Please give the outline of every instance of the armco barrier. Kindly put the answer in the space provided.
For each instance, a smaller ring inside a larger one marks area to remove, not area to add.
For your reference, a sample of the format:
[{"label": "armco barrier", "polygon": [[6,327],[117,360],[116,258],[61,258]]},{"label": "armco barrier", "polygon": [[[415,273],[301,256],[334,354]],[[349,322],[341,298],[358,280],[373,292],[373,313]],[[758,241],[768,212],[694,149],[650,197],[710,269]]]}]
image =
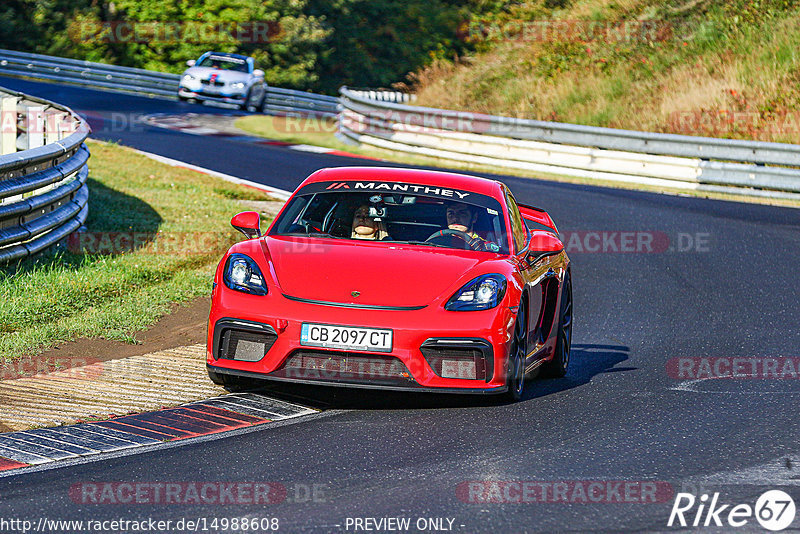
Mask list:
[{"label": "armco barrier", "polygon": [[[0,74],[61,82],[65,82],[110,90],[132,92],[140,95],[176,98],[180,75],[85,61],[0,49]],[[306,92],[267,86],[264,108],[273,113],[281,114],[298,113],[333,117],[337,114],[338,98]]]},{"label": "armco barrier", "polygon": [[87,184],[89,152],[84,142],[90,131],[82,119],[67,108],[45,100],[0,88],[0,111],[2,115],[2,131],[0,135],[0,263],[7,263],[36,253],[58,242],[82,226],[88,214],[88,188]]},{"label": "armco barrier", "polygon": [[633,131],[519,119],[413,106],[369,98],[369,92],[342,87],[339,134],[352,141],[386,149],[490,166],[695,190],[723,192],[774,198],[800,198],[800,145],[732,140]]},{"label": "armco barrier", "polygon": [[[266,112],[283,115],[339,116],[339,135],[349,140],[391,150],[489,166],[695,190],[723,192],[774,198],[800,198],[800,146],[796,145],[663,134],[521,119],[406,105],[415,97],[394,91],[342,88],[340,98],[293,90],[268,87],[265,103]],[[179,76],[175,75],[42,55],[0,50],[0,74],[20,75],[165,97],[176,97]]]}]

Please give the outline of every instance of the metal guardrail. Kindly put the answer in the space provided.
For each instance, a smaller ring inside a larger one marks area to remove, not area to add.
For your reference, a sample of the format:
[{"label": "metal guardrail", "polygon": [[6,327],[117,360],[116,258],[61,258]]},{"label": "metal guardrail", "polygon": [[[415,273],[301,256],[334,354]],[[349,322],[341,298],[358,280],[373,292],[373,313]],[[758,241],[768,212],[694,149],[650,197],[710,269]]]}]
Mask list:
[{"label": "metal guardrail", "polygon": [[93,62],[6,50],[0,50],[0,73],[9,75],[24,76],[39,79],[67,82],[81,85],[126,91],[159,96],[176,96],[179,75],[134,68],[109,65]]},{"label": "metal guardrail", "polygon": [[70,109],[46,100],[0,88],[0,112],[2,116],[2,131],[0,135],[0,264],[27,257],[57,243],[81,227],[88,214],[88,188],[87,184],[89,152],[84,142],[90,132],[88,125]]},{"label": "metal guardrail", "polygon": [[[129,92],[151,96],[177,98],[177,90],[180,79],[180,75],[51,56],[5,50],[0,50],[0,74],[71,83],[92,87]],[[338,98],[306,92],[267,86],[265,105],[265,109],[272,113],[281,114],[290,114],[297,113],[333,117],[338,113]]]},{"label": "metal guardrail", "polygon": [[[800,198],[800,146],[796,145],[652,133],[521,119],[405,105],[414,100],[414,96],[394,91],[342,88],[340,98],[268,86],[264,108],[270,114],[339,117],[339,135],[349,140],[386,149],[490,166],[688,189],[727,192],[757,196]],[[177,97],[178,75],[42,55],[0,50],[0,74],[16,75],[165,97]]]},{"label": "metal guardrail", "polygon": [[339,135],[349,140],[386,149],[490,166],[695,190],[722,192],[777,198],[800,198],[800,145],[733,140],[642,132],[529,120],[406,105],[368,98],[363,90],[354,91],[344,87],[340,90],[342,110],[339,125]]},{"label": "metal guardrail", "polygon": [[417,99],[417,95],[409,93],[405,93],[397,91],[393,91],[381,89],[365,89],[347,88],[348,93],[366,99],[384,102],[406,103],[415,102]]},{"label": "metal guardrail", "polygon": [[267,86],[264,109],[272,114],[294,114],[313,115],[325,117],[335,117],[338,113],[339,98],[335,97],[300,91]]}]

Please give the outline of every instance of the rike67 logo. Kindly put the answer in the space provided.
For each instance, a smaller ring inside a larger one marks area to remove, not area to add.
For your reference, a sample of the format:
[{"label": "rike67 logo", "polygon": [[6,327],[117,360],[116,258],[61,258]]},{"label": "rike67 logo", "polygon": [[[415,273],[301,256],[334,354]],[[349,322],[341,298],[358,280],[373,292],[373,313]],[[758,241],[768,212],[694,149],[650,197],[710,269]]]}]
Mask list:
[{"label": "rike67 logo", "polygon": [[780,490],[771,490],[762,494],[756,501],[754,506],[744,503],[734,505],[730,504],[722,504],[719,499],[720,493],[714,493],[709,501],[709,494],[704,494],[697,498],[692,493],[678,493],[675,498],[667,526],[684,527],[726,527],[737,528],[745,526],[754,518],[765,529],[772,531],[781,531],[789,527],[793,523],[796,513],[795,503],[791,496]]}]

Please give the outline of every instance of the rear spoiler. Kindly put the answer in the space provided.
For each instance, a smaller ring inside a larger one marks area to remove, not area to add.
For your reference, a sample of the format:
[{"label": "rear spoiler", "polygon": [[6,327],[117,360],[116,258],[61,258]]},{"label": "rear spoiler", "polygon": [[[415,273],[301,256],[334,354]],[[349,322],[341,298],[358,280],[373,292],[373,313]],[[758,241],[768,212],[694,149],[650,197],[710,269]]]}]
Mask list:
[{"label": "rear spoiler", "polygon": [[518,207],[528,229],[533,230],[543,230],[555,232],[558,236],[558,230],[555,224],[547,212],[540,208],[518,204]]}]

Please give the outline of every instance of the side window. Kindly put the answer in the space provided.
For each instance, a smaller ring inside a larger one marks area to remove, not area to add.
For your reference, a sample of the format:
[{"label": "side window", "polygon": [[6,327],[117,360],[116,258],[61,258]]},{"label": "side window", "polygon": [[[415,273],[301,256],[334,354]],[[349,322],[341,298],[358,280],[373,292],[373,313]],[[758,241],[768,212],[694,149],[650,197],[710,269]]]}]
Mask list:
[{"label": "side window", "polygon": [[517,205],[513,197],[509,192],[506,195],[507,204],[511,223],[513,238],[514,239],[516,252],[521,251],[527,245],[527,231]]}]

